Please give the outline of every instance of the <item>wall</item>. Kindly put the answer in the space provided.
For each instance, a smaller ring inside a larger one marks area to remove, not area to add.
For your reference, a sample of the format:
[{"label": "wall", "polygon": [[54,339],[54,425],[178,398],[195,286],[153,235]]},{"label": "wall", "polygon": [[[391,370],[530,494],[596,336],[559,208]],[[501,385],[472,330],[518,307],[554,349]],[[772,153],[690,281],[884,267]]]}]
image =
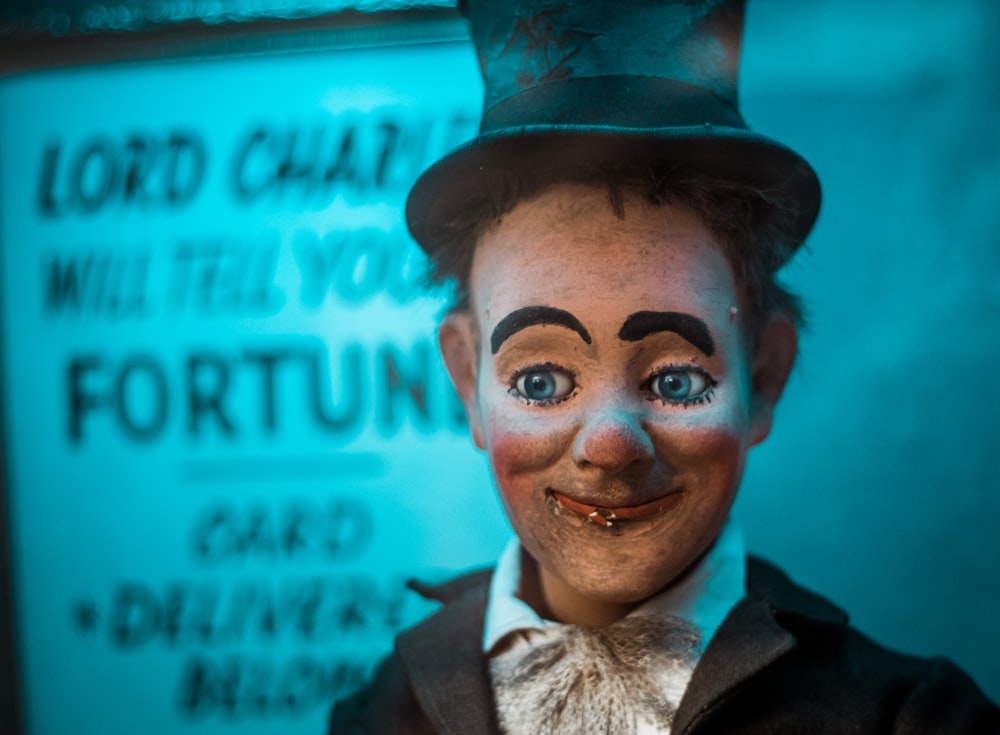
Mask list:
[{"label": "wall", "polygon": [[1000,387],[992,377],[1000,348],[1000,211],[995,204],[1000,186],[1000,89],[995,82],[1000,62],[994,38],[1000,16],[991,3],[845,3],[797,4],[759,0],[749,4],[743,73],[744,107],[749,123],[801,151],[816,168],[824,187],[823,209],[807,249],[788,270],[787,280],[804,295],[812,315],[799,362],[768,442],[754,452],[738,508],[752,548],[780,561],[799,579],[842,603],[862,629],[900,650],[951,656],[968,669],[995,700],[1000,697],[1000,664],[993,654],[999,645],[992,611],[1000,597],[1000,548],[994,531],[1000,526],[1000,486],[995,467]]}]

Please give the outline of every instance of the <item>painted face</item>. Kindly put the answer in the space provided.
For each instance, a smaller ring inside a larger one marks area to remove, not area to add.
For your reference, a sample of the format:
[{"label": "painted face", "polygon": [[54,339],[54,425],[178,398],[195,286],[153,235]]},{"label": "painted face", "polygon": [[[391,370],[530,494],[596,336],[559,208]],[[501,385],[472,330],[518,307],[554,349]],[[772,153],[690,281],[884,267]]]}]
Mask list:
[{"label": "painted face", "polygon": [[482,239],[476,251],[471,278],[472,312],[479,328],[468,326],[468,341],[478,340],[464,391],[454,360],[448,362],[467,407],[474,438],[487,451],[508,518],[526,550],[537,562],[542,581],[556,582],[586,599],[625,604],[641,601],[669,584],[706,551],[724,524],[740,481],[748,448],[767,434],[770,416],[757,416],[751,382],[752,370],[739,313],[742,298],[730,265],[699,218],[688,210],[627,200],[625,220],[615,217],[602,190],[563,184],[518,207]]}]

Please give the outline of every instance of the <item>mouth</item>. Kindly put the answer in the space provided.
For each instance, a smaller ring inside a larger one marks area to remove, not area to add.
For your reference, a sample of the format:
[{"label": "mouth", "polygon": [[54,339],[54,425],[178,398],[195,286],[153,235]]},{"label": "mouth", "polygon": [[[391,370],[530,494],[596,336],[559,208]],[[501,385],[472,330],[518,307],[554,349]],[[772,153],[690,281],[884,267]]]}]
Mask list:
[{"label": "mouth", "polygon": [[665,495],[650,501],[634,505],[613,507],[601,506],[576,500],[549,487],[546,491],[546,496],[552,498],[560,508],[569,511],[582,517],[588,522],[608,528],[612,527],[616,522],[620,522],[650,518],[670,510],[680,502],[682,495],[681,490],[674,490]]}]

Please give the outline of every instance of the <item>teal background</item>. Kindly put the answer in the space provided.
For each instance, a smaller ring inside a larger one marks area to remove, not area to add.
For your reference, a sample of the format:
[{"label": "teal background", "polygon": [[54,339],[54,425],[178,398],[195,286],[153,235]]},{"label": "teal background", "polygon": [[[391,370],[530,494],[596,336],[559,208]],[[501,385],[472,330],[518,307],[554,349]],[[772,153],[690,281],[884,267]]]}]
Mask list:
[{"label": "teal background", "polygon": [[754,453],[738,506],[750,547],[780,561],[794,576],[845,606],[858,626],[892,647],[921,654],[946,654],[966,667],[994,699],[1000,698],[1000,666],[994,610],[1000,598],[1000,484],[996,466],[1000,388],[993,377],[1000,350],[1000,209],[996,204],[1000,187],[1000,54],[994,40],[1000,21],[997,5],[986,2],[934,3],[788,3],[760,1],[749,4],[744,50],[743,101],[748,122],[801,151],[817,170],[824,187],[823,209],[807,248],[789,268],[786,279],[804,295],[812,316],[797,366],[768,441]]}]

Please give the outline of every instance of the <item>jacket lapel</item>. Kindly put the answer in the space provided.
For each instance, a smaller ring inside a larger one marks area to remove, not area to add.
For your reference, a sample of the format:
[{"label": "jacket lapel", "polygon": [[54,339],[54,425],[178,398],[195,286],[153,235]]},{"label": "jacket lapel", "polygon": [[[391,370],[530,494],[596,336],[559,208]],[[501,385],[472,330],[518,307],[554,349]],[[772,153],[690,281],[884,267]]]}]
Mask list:
[{"label": "jacket lapel", "polygon": [[482,653],[483,626],[489,586],[489,573],[482,572],[434,590],[418,590],[447,603],[442,609],[398,639],[396,649],[409,673],[414,693],[436,732],[457,735],[473,733],[493,734],[498,732],[486,661]]},{"label": "jacket lapel", "polygon": [[672,729],[678,735],[692,732],[732,690],[774,663],[797,646],[797,639],[778,621],[785,615],[822,624],[843,625],[846,621],[846,615],[826,600],[795,585],[781,572],[769,564],[751,557],[748,561],[748,595],[731,611],[700,659],[676,714]]},{"label": "jacket lapel", "polygon": [[745,597],[731,612],[710,643],[696,667],[674,719],[672,733],[686,733],[696,726],[729,691],[765,668],[795,647],[795,639],[776,622],[768,605],[760,600]]}]

